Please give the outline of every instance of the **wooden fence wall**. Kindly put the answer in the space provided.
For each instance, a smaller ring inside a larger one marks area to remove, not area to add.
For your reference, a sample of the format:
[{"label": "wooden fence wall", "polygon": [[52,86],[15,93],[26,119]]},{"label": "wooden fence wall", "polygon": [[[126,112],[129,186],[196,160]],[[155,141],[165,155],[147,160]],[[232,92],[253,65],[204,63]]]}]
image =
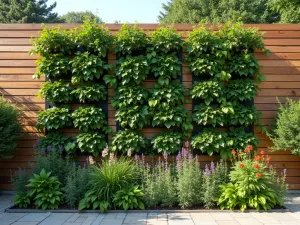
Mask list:
[{"label": "wooden fence wall", "polygon": [[[34,153],[33,146],[37,138],[43,134],[38,132],[35,127],[38,111],[45,109],[45,103],[42,99],[38,99],[36,95],[44,79],[36,80],[32,80],[32,76],[35,72],[37,55],[31,56],[27,53],[31,48],[30,37],[37,37],[42,27],[38,24],[0,24],[0,92],[9,101],[16,104],[19,109],[22,110],[22,116],[23,136],[13,154],[13,159],[0,159],[0,189],[11,189],[10,179],[10,175],[20,168],[29,168],[34,159]],[[278,96],[283,103],[286,97],[298,99],[300,95],[300,25],[273,25],[245,25],[245,27],[258,27],[260,31],[264,32],[265,44],[272,53],[268,56],[259,52],[255,53],[263,67],[262,73],[266,75],[267,80],[260,85],[261,90],[255,100],[255,105],[262,113],[262,121],[268,126],[276,115],[278,106],[276,98]],[[287,180],[290,185],[290,189],[300,189],[300,157],[292,155],[288,152],[280,151],[282,152],[269,153],[272,157],[271,163],[278,168],[279,173],[282,169],[287,168]],[[272,144],[265,135],[255,131],[260,140],[259,148],[265,150]],[[192,83],[192,77],[191,73],[187,72],[187,65],[183,65],[183,83],[189,88]],[[187,33],[192,30],[193,25],[175,25],[175,28],[186,37]],[[109,104],[109,123],[115,130],[116,126],[114,119],[114,111]],[[150,31],[158,27],[158,25],[152,24],[144,24],[139,26],[145,30]],[[146,136],[150,138],[158,130],[154,129],[145,129],[144,132]],[[216,157],[200,156],[203,165]],[[121,25],[107,25],[113,34],[119,29]],[[63,24],[62,27],[68,29],[79,26],[75,24]],[[115,55],[110,52],[109,57],[109,63],[115,62]],[[185,105],[187,109],[191,111],[192,107],[191,102]],[[113,90],[109,88],[109,96],[113,96]],[[154,82],[148,81],[146,85],[151,86]],[[65,131],[69,133],[73,131]]]}]

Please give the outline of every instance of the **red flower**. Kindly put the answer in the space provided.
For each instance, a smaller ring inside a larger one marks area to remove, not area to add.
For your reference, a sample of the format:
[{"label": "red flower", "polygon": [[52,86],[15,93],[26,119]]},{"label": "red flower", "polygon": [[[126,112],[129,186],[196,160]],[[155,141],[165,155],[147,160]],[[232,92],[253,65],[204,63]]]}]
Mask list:
[{"label": "red flower", "polygon": [[247,147],[244,151],[246,153],[248,153],[250,151]]},{"label": "red flower", "polygon": [[267,161],[270,161],[271,159],[271,157],[269,155],[267,158]]},{"label": "red flower", "polygon": [[262,174],[258,172],[256,175],[257,178],[261,178],[262,176]]},{"label": "red flower", "polygon": [[259,169],[261,167],[257,164],[254,164],[254,168]]},{"label": "red flower", "polygon": [[250,151],[254,148],[253,147],[252,145],[248,145],[247,149],[248,148]]},{"label": "red flower", "polygon": [[265,155],[265,151],[263,150],[262,149],[260,153],[262,154],[260,155]]},{"label": "red flower", "polygon": [[256,161],[260,161],[261,160],[261,156],[257,155],[258,156],[255,156],[254,160]]},{"label": "red flower", "polygon": [[231,152],[234,156],[236,153],[236,152],[233,148]]},{"label": "red flower", "polygon": [[239,168],[244,168],[244,164],[241,163],[239,166],[241,167]]}]

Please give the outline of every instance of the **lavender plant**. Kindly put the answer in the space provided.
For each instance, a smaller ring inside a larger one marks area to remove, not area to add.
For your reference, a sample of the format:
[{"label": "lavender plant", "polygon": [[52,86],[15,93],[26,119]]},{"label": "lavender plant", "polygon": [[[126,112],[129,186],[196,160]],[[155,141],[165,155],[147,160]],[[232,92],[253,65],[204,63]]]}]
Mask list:
[{"label": "lavender plant", "polygon": [[155,167],[150,168],[150,165],[144,161],[144,158],[140,159],[139,157],[136,157],[136,161],[139,162],[140,168],[141,173],[142,171],[142,184],[141,186],[144,193],[144,202],[148,208],[158,207],[156,206],[170,207],[174,206],[177,202],[176,185],[176,179],[172,173],[172,167],[168,164],[167,160],[168,156],[165,152],[164,157],[164,161],[159,160],[158,163],[153,166]]},{"label": "lavender plant", "polygon": [[188,151],[190,144],[189,142],[186,142],[184,146],[177,156],[176,159],[178,179],[177,185],[178,197],[179,205],[183,208],[198,206],[202,205],[203,201],[202,197],[201,192],[203,185],[203,173],[198,162],[198,158],[196,155],[195,157],[190,153]]}]

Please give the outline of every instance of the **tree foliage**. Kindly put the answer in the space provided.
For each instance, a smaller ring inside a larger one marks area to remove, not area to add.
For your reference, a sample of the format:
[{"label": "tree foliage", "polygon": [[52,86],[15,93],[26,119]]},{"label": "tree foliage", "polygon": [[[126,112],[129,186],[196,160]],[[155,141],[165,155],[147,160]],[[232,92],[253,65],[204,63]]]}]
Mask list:
[{"label": "tree foliage", "polygon": [[48,0],[0,0],[0,23],[51,23],[62,22],[58,17],[57,13],[52,12],[56,6],[56,2],[48,6],[47,4]]},{"label": "tree foliage", "polygon": [[[203,0],[173,0],[162,5],[163,10],[158,17],[159,21],[163,23],[198,23],[204,19],[207,23],[226,23],[227,21],[231,21],[235,22],[240,21],[244,23],[271,23],[278,22],[279,18],[278,13],[271,10],[266,4],[269,0],[254,0],[250,1],[244,0],[209,0],[211,1]],[[277,1],[282,1],[280,0],[274,0]]]},{"label": "tree foliage", "polygon": [[86,20],[94,21],[96,19],[97,24],[102,22],[101,18],[96,14],[98,13],[94,13],[90,11],[82,11],[74,12],[76,11],[71,11],[65,14],[60,17],[65,23],[83,23],[85,19]]},{"label": "tree foliage", "polygon": [[280,14],[280,23],[299,23],[300,21],[300,0],[270,0],[267,5],[273,10],[276,11]]}]

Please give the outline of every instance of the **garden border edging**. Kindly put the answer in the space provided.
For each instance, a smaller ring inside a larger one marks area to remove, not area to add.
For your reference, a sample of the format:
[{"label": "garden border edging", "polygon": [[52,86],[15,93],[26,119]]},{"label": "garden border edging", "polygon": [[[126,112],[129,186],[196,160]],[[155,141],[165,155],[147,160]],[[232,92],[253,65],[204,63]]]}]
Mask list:
[{"label": "garden border edging", "polygon": [[[231,212],[238,213],[243,213],[239,210],[218,210],[220,209],[213,210],[209,210],[203,209],[201,210],[126,210],[128,211],[122,210],[107,210],[106,213],[227,213]],[[45,213],[49,212],[54,213],[97,213],[102,212],[99,210],[88,210],[66,209],[50,210],[32,209],[13,209],[14,206],[15,208],[15,204],[13,204],[6,208],[5,211],[7,213]],[[290,212],[292,211],[287,208],[283,208],[285,209],[274,209],[265,211],[263,210],[245,210],[244,213],[248,213],[255,212],[268,212],[272,213],[276,212],[279,213]]]}]

